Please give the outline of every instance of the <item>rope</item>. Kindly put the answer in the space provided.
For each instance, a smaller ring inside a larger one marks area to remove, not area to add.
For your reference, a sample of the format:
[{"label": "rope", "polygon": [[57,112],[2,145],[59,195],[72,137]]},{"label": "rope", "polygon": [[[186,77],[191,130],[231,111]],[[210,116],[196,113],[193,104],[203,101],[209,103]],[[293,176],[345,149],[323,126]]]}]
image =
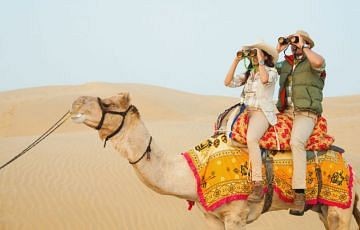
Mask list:
[{"label": "rope", "polygon": [[17,155],[7,162],[0,167],[0,171],[2,169],[14,161],[18,158],[23,155],[28,151],[34,147],[48,136],[52,133],[64,123],[70,116],[70,111],[67,111],[60,119],[43,134],[34,141],[27,147]]},{"label": "rope", "polygon": [[146,154],[147,156],[147,160],[150,160],[151,145],[152,141],[152,136],[150,136],[150,139],[147,147],[145,151],[141,157],[138,160],[134,161],[130,161],[129,159],[129,163],[133,165],[136,164],[143,159]]},{"label": "rope", "polygon": [[278,132],[275,126],[273,126],[274,128],[276,140],[277,150],[281,150],[280,147],[281,147],[280,144],[278,133]]}]

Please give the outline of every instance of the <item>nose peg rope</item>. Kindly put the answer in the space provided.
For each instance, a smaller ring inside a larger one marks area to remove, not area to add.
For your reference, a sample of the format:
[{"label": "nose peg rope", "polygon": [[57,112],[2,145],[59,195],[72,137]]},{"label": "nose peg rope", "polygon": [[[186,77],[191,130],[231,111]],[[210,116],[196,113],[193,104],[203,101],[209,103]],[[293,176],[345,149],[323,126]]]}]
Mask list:
[{"label": "nose peg rope", "polygon": [[28,151],[34,147],[48,136],[52,133],[70,118],[70,111],[68,111],[53,125],[43,134],[34,141],[22,151],[10,160],[4,164],[0,167],[0,171],[2,169],[14,161],[18,158],[23,155]]}]

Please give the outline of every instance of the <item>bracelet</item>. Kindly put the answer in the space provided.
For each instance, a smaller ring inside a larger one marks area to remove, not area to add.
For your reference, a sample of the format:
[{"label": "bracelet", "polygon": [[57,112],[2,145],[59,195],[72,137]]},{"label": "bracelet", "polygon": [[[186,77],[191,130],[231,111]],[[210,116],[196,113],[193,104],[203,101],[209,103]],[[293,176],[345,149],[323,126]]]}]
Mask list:
[{"label": "bracelet", "polygon": [[305,48],[309,48],[310,50],[310,46],[306,44],[303,44],[301,48],[303,50]]}]

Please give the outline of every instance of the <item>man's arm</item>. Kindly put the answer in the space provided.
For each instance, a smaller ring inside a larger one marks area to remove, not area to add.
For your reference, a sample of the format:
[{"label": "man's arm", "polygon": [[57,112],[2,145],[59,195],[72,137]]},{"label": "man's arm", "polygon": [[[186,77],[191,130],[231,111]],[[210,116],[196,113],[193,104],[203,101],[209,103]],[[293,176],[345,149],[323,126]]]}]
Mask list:
[{"label": "man's arm", "polygon": [[309,61],[312,68],[317,69],[322,67],[325,61],[323,57],[315,52],[309,48],[308,47],[304,47],[303,50],[303,52],[306,56]]},{"label": "man's arm", "polygon": [[309,46],[304,46],[305,42],[303,38],[300,34],[296,34],[299,38],[299,42],[295,45],[300,49],[302,49],[303,54],[306,55],[306,56],[309,61],[312,68],[317,69],[322,67],[324,63],[324,59],[323,57],[312,50],[311,50]]}]

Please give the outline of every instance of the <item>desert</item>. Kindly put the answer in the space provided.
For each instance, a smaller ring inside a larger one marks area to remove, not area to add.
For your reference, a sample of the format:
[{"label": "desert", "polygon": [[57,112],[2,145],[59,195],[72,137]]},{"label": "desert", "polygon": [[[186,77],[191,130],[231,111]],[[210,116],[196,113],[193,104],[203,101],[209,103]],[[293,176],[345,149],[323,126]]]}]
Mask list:
[{"label": "desert", "polygon": [[[0,171],[0,229],[168,229],[206,229],[204,218],[196,206],[191,211],[187,211],[187,202],[173,197],[159,195],[142,184],[133,171],[132,166],[108,144],[105,149],[96,131],[73,123],[69,120],[55,132],[23,156]],[[30,88],[0,92],[0,159],[1,165],[21,151],[48,128],[63,114],[70,109],[71,103],[79,96],[107,97],[122,92],[129,92],[133,103],[138,109],[143,120],[161,148],[169,154],[178,154],[191,148],[213,133],[213,126],[218,114],[231,105],[237,103],[238,99],[233,97],[200,95],[157,86],[137,84],[115,84],[95,82],[81,85],[53,86]],[[360,144],[356,137],[360,129],[360,95],[324,98],[324,114],[328,122],[328,132],[335,137],[335,144],[345,149],[345,159],[358,171],[360,164]],[[325,229],[315,213],[306,213],[304,217],[289,216],[285,210],[265,214],[252,224],[248,225],[248,229],[288,229],[290,224],[295,229]]]}]

